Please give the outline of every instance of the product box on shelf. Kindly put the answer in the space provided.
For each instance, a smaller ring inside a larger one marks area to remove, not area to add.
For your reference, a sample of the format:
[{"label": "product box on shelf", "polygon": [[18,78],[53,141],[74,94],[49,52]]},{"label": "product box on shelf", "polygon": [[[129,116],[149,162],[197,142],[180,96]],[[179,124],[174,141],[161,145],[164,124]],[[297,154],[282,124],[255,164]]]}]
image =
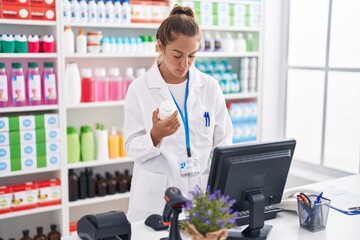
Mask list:
[{"label": "product box on shelf", "polygon": [[48,179],[50,180],[39,181],[37,182],[38,192],[39,190],[38,199],[38,206],[43,206],[56,205],[61,204],[61,187],[60,180],[58,179]]},{"label": "product box on shelf", "polygon": [[0,3],[3,5],[14,5],[25,6],[29,6],[30,4],[30,0],[0,0]]},{"label": "product box on shelf", "polygon": [[26,157],[22,157],[21,162],[21,170],[27,170],[36,169],[37,167],[37,157],[33,156],[28,156]]},{"label": "product box on shelf", "polygon": [[0,117],[0,132],[12,131],[27,130],[39,129],[46,128],[58,128],[59,126],[59,115],[56,113],[50,114],[44,114],[28,115],[16,116],[4,117]]},{"label": "product box on shelf", "polygon": [[151,1],[148,1],[135,0],[131,1],[131,22],[134,23],[149,23],[151,22],[152,14],[152,8]]},{"label": "product box on shelf", "polygon": [[59,127],[59,115],[56,113],[52,114],[39,114],[35,115],[36,119],[36,128],[50,128]]},{"label": "product box on shelf", "polygon": [[35,7],[44,7],[48,8],[50,7],[55,8],[55,4],[56,0],[29,0],[30,2],[30,6]]},{"label": "product box on shelf", "polygon": [[9,186],[0,186],[0,214],[11,212],[11,207],[12,195],[11,190]]},{"label": "product box on shelf", "polygon": [[47,155],[46,158],[46,167],[49,168],[56,168],[60,167],[60,155],[58,154],[54,154],[52,155]]},{"label": "product box on shelf", "polygon": [[30,19],[30,13],[29,15],[30,9],[30,7],[28,6],[12,5],[2,4],[1,10],[2,14],[2,17],[5,19]]},{"label": "product box on shelf", "polygon": [[46,20],[55,21],[56,19],[56,12],[55,8],[41,7],[37,7],[31,6],[30,9],[30,16],[31,20]]},{"label": "product box on shelf", "polygon": [[10,173],[11,171],[10,159],[0,159],[0,177],[3,174]]},{"label": "product box on shelf", "polygon": [[167,1],[152,1],[151,14],[151,22],[156,23],[161,23],[169,14],[169,2]]},{"label": "product box on shelf", "polygon": [[17,211],[35,208],[37,207],[38,197],[38,192],[37,187],[35,182],[27,182],[23,183],[14,185],[11,186],[11,190],[13,194],[12,201],[12,209],[13,211]]},{"label": "product box on shelf", "polygon": [[0,160],[10,159],[10,147],[8,146],[0,146]]}]

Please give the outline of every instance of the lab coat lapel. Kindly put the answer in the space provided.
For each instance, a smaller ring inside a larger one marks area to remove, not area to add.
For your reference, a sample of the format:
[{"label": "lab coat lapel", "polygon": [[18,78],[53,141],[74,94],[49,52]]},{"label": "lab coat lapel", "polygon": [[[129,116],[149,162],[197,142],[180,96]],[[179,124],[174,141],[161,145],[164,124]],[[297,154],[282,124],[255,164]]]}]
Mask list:
[{"label": "lab coat lapel", "polygon": [[188,98],[187,107],[189,110],[194,105],[198,98],[200,94],[200,89],[203,84],[201,80],[200,78],[199,80],[199,75],[194,67],[192,67],[189,72],[190,72],[189,75],[190,80],[189,85],[189,94]]},{"label": "lab coat lapel", "polygon": [[169,91],[164,79],[163,78],[159,70],[156,61],[151,68],[150,67],[148,82],[148,86],[150,89],[153,88],[158,89],[158,92],[159,94],[163,99],[164,100],[172,99]]}]

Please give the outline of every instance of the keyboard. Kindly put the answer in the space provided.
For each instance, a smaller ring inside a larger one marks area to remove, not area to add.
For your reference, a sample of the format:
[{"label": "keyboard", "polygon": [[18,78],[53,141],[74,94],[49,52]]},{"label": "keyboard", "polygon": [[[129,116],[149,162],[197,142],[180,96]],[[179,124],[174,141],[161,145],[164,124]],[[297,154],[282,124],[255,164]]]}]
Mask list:
[{"label": "keyboard", "polygon": [[[276,218],[277,214],[278,213],[284,210],[284,209],[278,207],[272,206],[265,206],[264,212],[265,214],[265,220],[268,220]],[[249,211],[241,211],[239,212],[239,216],[236,220],[237,225],[240,226],[246,225],[249,224]]]}]

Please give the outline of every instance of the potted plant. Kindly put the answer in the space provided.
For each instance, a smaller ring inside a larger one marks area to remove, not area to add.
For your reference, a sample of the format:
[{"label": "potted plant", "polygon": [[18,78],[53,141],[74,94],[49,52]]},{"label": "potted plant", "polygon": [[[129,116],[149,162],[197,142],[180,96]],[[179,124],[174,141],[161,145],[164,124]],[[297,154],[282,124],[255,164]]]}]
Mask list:
[{"label": "potted plant", "polygon": [[187,220],[181,223],[181,227],[189,234],[191,235],[193,240],[199,240],[203,239],[210,240],[222,240],[227,238],[228,234],[228,229],[236,226],[236,220],[238,213],[232,210],[231,207],[235,202],[235,200],[230,200],[230,196],[224,196],[218,191],[211,193],[208,187],[205,193],[199,186],[196,186],[194,191],[190,191],[190,195],[192,195],[192,201],[190,201],[184,206],[184,210],[187,216]]}]

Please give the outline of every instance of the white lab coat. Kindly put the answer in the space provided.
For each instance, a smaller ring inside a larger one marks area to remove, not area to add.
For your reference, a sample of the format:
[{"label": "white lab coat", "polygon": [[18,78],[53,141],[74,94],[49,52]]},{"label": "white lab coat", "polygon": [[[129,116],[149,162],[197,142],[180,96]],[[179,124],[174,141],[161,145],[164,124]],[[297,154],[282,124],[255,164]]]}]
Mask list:
[{"label": "white lab coat", "polygon": [[[186,148],[184,128],[182,121],[180,128],[172,135],[164,138],[158,146],[154,148],[150,134],[152,127],[152,113],[165,100],[173,100],[168,88],[161,75],[156,62],[147,72],[132,82],[127,93],[124,109],[124,136],[126,152],[134,161],[132,184],[129,203],[128,218],[131,222],[144,219],[151,214],[162,214],[165,204],[164,196],[167,188],[173,186],[178,187],[186,197],[196,184],[205,189],[210,168],[210,155],[214,147],[222,145],[228,145],[232,143],[232,125],[230,117],[227,111],[224,97],[217,80],[201,72],[194,67],[189,70],[189,93],[187,103],[191,149],[192,156],[198,155],[200,162],[200,174],[196,176],[181,177],[179,165],[186,157]],[[204,111],[210,113],[210,127],[205,127]]]}]

